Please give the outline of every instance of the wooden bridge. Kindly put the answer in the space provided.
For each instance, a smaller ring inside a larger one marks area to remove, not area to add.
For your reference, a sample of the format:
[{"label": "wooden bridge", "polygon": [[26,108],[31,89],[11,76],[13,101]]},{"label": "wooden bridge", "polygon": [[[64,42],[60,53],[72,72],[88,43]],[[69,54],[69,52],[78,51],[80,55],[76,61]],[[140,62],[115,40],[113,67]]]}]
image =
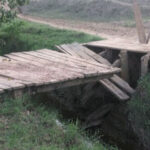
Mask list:
[{"label": "wooden bridge", "polygon": [[[112,64],[110,59],[109,58],[107,59],[100,54],[105,52],[105,49],[102,49],[102,51],[99,47],[99,49],[101,52],[102,53],[98,54],[84,46],[80,45],[82,44],[75,43],[73,44],[66,44],[58,46],[57,47],[60,51],[65,53],[66,54],[73,56],[74,56],[85,59],[91,61],[93,61],[100,64],[104,64],[110,67],[118,66],[119,67],[116,62],[118,62],[118,58],[117,61],[115,56],[114,63]],[[118,75],[116,74],[111,77],[107,79],[105,79],[99,80],[100,85],[102,86],[114,96],[119,100],[123,101],[126,100],[130,99],[130,96],[134,93],[134,89],[123,79]],[[124,69],[123,67],[123,70],[121,71],[121,75],[122,73]],[[122,60],[123,62],[125,61],[123,60]],[[108,52],[109,54],[109,51]]]},{"label": "wooden bridge", "polygon": [[0,57],[0,95],[1,97],[9,95],[18,96],[22,95],[24,93],[32,94],[44,92],[48,92],[55,89],[67,87],[77,85],[94,81],[102,79],[106,79],[111,77],[115,74],[120,72],[120,68],[114,68],[114,67],[99,63],[93,60],[88,60],[80,58],[75,55],[71,56],[71,55],[58,52],[46,49],[41,50],[26,52],[13,53],[5,55]]}]

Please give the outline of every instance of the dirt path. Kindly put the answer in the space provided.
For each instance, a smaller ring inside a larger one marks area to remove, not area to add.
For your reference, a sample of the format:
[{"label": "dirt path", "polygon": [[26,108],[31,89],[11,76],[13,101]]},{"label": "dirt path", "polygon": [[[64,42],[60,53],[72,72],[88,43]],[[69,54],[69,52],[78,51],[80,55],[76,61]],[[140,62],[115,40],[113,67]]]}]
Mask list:
[{"label": "dirt path", "polygon": [[94,35],[96,35],[104,38],[111,39],[122,39],[132,41],[137,41],[136,29],[132,28],[129,28],[120,26],[116,23],[98,23],[92,22],[74,21],[70,20],[56,19],[45,19],[37,17],[27,16],[22,15],[18,15],[19,18],[33,22],[39,23],[47,25],[61,29],[65,29],[79,31]]},{"label": "dirt path", "polygon": [[[120,0],[105,0],[107,1],[114,2],[112,3],[118,4],[123,6],[132,7],[134,5],[131,3],[127,2],[123,2]],[[146,9],[150,9],[150,7],[147,5],[141,5],[139,6]]]}]

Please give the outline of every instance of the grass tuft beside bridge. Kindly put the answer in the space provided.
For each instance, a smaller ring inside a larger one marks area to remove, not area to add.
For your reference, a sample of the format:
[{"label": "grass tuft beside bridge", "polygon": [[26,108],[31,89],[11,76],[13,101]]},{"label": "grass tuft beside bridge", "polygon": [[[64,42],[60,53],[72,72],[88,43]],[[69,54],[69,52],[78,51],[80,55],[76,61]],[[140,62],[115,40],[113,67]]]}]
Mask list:
[{"label": "grass tuft beside bridge", "polygon": [[98,38],[100,37],[90,35],[80,32],[71,31],[58,29],[45,25],[34,23],[29,22],[21,20],[16,20],[11,23],[5,24],[2,25],[0,29],[0,55],[1,55],[12,52],[26,51],[42,49],[45,48],[52,49],[56,50],[55,45],[60,45],[60,44],[77,42],[82,43],[92,41],[100,40],[103,38]]}]

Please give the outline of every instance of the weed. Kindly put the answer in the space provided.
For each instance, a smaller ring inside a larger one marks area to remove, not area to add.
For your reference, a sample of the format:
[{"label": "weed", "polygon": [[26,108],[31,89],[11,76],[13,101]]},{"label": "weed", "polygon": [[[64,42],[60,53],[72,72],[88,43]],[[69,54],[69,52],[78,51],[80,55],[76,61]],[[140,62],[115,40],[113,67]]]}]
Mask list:
[{"label": "weed", "polygon": [[80,129],[79,129],[77,124],[71,123],[62,123],[62,126],[57,123],[59,116],[56,110],[55,111],[42,105],[37,106],[35,102],[37,100],[31,100],[31,98],[25,96],[21,99],[6,99],[0,106],[0,149],[7,150],[25,150],[29,149],[36,150],[92,150],[107,150],[104,145],[103,145],[98,142],[93,142],[87,139],[86,134]]}]

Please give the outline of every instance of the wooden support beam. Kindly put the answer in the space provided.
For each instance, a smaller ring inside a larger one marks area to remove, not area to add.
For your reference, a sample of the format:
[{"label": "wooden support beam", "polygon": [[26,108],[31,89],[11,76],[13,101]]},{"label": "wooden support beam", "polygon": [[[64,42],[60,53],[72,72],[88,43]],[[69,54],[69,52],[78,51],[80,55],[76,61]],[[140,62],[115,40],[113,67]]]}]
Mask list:
[{"label": "wooden support beam", "polygon": [[149,68],[150,54],[149,52],[146,56],[145,54],[141,59],[141,77],[142,77],[148,73],[149,69],[148,66]]},{"label": "wooden support beam", "polygon": [[106,57],[107,51],[108,50],[105,50],[99,53],[99,55],[103,57]]},{"label": "wooden support beam", "polygon": [[140,8],[137,2],[137,0],[133,0],[133,8],[135,17],[137,30],[139,39],[140,44],[141,43],[146,44],[146,36],[143,23],[142,21],[142,17]]},{"label": "wooden support beam", "polygon": [[146,40],[146,44],[148,44],[150,39],[150,31]]},{"label": "wooden support beam", "polygon": [[121,63],[120,59],[117,59],[112,65],[113,67],[117,67],[120,68],[121,64]]},{"label": "wooden support beam", "polygon": [[129,75],[128,62],[128,52],[126,51],[121,51],[120,53],[121,67],[121,71],[122,69],[121,74],[121,76],[124,80],[128,82],[129,80]]}]

